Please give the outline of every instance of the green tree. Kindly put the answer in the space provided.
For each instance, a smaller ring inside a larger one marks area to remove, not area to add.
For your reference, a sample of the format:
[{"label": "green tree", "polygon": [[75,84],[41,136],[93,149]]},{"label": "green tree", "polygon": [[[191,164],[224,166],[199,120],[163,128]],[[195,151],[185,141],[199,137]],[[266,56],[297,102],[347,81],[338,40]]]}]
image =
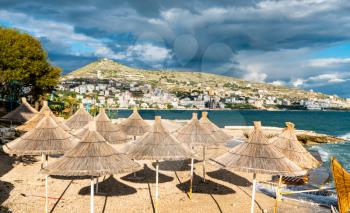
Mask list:
[{"label": "green tree", "polygon": [[43,49],[39,41],[28,34],[14,29],[0,28],[0,93],[2,98],[9,99],[9,98],[14,100],[20,96],[26,96],[31,95],[36,101],[39,97],[39,96],[51,91],[54,86],[58,83],[61,71],[58,67],[52,66],[48,61],[47,54]]}]

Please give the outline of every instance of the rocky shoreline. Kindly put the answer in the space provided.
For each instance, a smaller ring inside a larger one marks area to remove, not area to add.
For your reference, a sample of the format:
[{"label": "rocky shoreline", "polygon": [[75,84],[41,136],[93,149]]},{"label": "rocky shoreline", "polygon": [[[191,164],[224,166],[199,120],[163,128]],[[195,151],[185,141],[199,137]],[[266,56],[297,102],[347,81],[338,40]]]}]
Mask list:
[{"label": "rocky shoreline", "polygon": [[[345,139],[330,135],[317,133],[313,131],[301,130],[296,130],[296,134],[298,139],[301,143],[305,145],[326,144],[331,144],[343,142],[347,141]],[[229,134],[233,135],[234,136],[245,135],[249,134],[249,132],[254,128],[251,126],[225,126],[224,130]],[[269,138],[271,138],[277,136],[283,129],[284,128],[274,127],[270,127],[265,126],[263,129]]]}]

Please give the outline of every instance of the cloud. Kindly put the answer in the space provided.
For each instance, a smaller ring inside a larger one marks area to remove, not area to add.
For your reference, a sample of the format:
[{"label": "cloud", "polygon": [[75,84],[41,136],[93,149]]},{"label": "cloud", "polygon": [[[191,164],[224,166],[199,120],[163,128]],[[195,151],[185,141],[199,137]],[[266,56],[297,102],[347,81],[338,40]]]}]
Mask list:
[{"label": "cloud", "polygon": [[[337,53],[328,57],[319,58],[316,54],[324,49],[350,41],[350,2],[341,0],[295,0],[285,1],[263,0],[220,0],[216,1],[208,0],[178,1],[147,0],[113,1],[104,0],[84,2],[63,0],[51,2],[42,0],[34,1],[6,0],[0,2],[0,25],[11,26],[24,30],[40,38],[48,52],[51,60],[67,70],[83,65],[92,58],[107,57],[129,65],[147,68],[169,68],[212,72],[260,82],[268,82],[272,84],[305,87],[326,88],[325,85],[346,83],[350,58],[338,57]],[[316,76],[338,73],[335,79],[315,79]],[[73,55],[71,63],[64,62],[63,58],[69,59]],[[82,57],[81,62],[77,58]]]},{"label": "cloud", "polygon": [[320,59],[313,59],[309,61],[309,66],[319,68],[335,66],[339,65],[348,64],[349,66],[350,62],[350,58],[322,58]]},{"label": "cloud", "polygon": [[159,47],[148,43],[149,44],[138,44],[130,46],[128,48],[126,51],[126,56],[135,59],[135,58],[146,62],[155,63],[159,63],[163,62],[171,56],[171,51],[163,47]]}]

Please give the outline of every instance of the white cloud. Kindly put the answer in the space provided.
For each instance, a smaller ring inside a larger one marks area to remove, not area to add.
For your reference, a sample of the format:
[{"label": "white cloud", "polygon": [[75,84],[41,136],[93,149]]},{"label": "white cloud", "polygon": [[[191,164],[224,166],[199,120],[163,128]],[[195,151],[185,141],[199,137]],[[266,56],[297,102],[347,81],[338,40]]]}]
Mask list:
[{"label": "white cloud", "polygon": [[274,81],[273,80],[270,84],[278,86],[285,86],[286,84],[286,82],[278,80]]},{"label": "white cloud", "polygon": [[[48,40],[53,44],[54,44],[54,48],[59,48],[59,51],[62,53],[70,54],[78,56],[88,56],[93,55],[99,57],[107,57],[113,59],[121,59],[126,57],[120,54],[116,54],[100,40],[88,36],[84,34],[76,33],[74,30],[74,26],[69,24],[53,21],[36,19],[32,17],[22,13],[9,12],[4,10],[0,10],[0,19],[9,20],[14,27],[27,32],[38,38],[44,38]],[[73,48],[76,43],[80,45],[84,45],[84,48],[80,47],[81,50]]]},{"label": "white cloud", "polygon": [[251,72],[247,72],[247,73],[243,75],[243,79],[246,80],[256,82],[265,82],[266,77],[267,79],[267,74],[261,72],[253,71]]},{"label": "white cloud", "polygon": [[350,64],[350,58],[322,58],[318,59],[313,59],[309,60],[309,61],[308,65],[312,67],[317,67],[321,68],[324,67],[328,67],[337,65],[342,64]]},{"label": "white cloud", "polygon": [[294,87],[299,87],[303,85],[306,81],[306,80],[299,78],[298,79],[292,80],[291,83]]},{"label": "white cloud", "polygon": [[146,62],[150,62],[155,63],[163,62],[171,56],[171,52],[170,50],[166,48],[153,45],[149,43],[145,43],[147,44],[139,44],[133,45],[127,48],[126,53],[127,57],[134,57]]}]

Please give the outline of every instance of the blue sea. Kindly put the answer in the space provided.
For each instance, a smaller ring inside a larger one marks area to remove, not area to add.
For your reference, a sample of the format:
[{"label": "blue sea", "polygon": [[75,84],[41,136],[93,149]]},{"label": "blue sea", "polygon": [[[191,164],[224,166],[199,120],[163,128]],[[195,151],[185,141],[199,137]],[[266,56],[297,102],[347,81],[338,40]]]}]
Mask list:
[{"label": "blue sea", "polygon": [[[208,117],[215,123],[221,127],[233,125],[246,126],[252,125],[252,122],[257,120],[262,121],[262,124],[268,126],[284,127],[286,121],[290,121],[295,123],[297,129],[310,130],[317,132],[341,137],[350,140],[350,112],[344,111],[271,111],[249,110],[209,110]],[[338,144],[329,144],[313,146],[309,147],[309,149],[313,149],[318,151],[326,166],[328,166],[328,161],[331,156],[336,156],[341,163],[347,168],[350,169],[350,143],[342,143]],[[193,112],[198,112],[198,116],[200,117],[201,111],[185,110],[140,110],[139,112],[144,119],[153,119],[155,115],[159,115],[166,119],[176,119],[180,120],[191,119]],[[131,110],[112,110],[108,113],[111,118],[127,118],[132,112]]]},{"label": "blue sea", "polygon": [[[260,120],[263,125],[270,126],[283,127],[285,126],[285,122],[290,121],[295,124],[297,129],[309,130],[317,132],[340,137],[350,141],[350,112],[344,111],[270,111],[248,110],[210,110],[208,116],[210,119],[220,127],[233,125],[242,126],[251,126],[253,121]],[[307,149],[318,152],[323,162],[321,170],[329,170],[329,163],[330,157],[335,156],[343,165],[346,169],[350,171],[350,142],[343,142],[345,143],[316,145],[308,146]],[[176,119],[180,120],[191,119],[193,112],[198,112],[199,119],[200,117],[201,111],[186,110],[140,110],[139,112],[144,119],[154,119],[154,116],[159,115],[166,119]],[[297,195],[297,199],[325,205],[336,205],[336,198],[335,194],[327,196],[320,196],[312,194],[303,193],[302,195]],[[112,110],[108,113],[111,118],[127,118],[132,112],[131,110]],[[273,194],[273,189],[271,190],[265,188],[259,191],[266,191]],[[328,184],[328,186],[332,187],[332,181]],[[294,188],[285,190],[295,190]]]}]

